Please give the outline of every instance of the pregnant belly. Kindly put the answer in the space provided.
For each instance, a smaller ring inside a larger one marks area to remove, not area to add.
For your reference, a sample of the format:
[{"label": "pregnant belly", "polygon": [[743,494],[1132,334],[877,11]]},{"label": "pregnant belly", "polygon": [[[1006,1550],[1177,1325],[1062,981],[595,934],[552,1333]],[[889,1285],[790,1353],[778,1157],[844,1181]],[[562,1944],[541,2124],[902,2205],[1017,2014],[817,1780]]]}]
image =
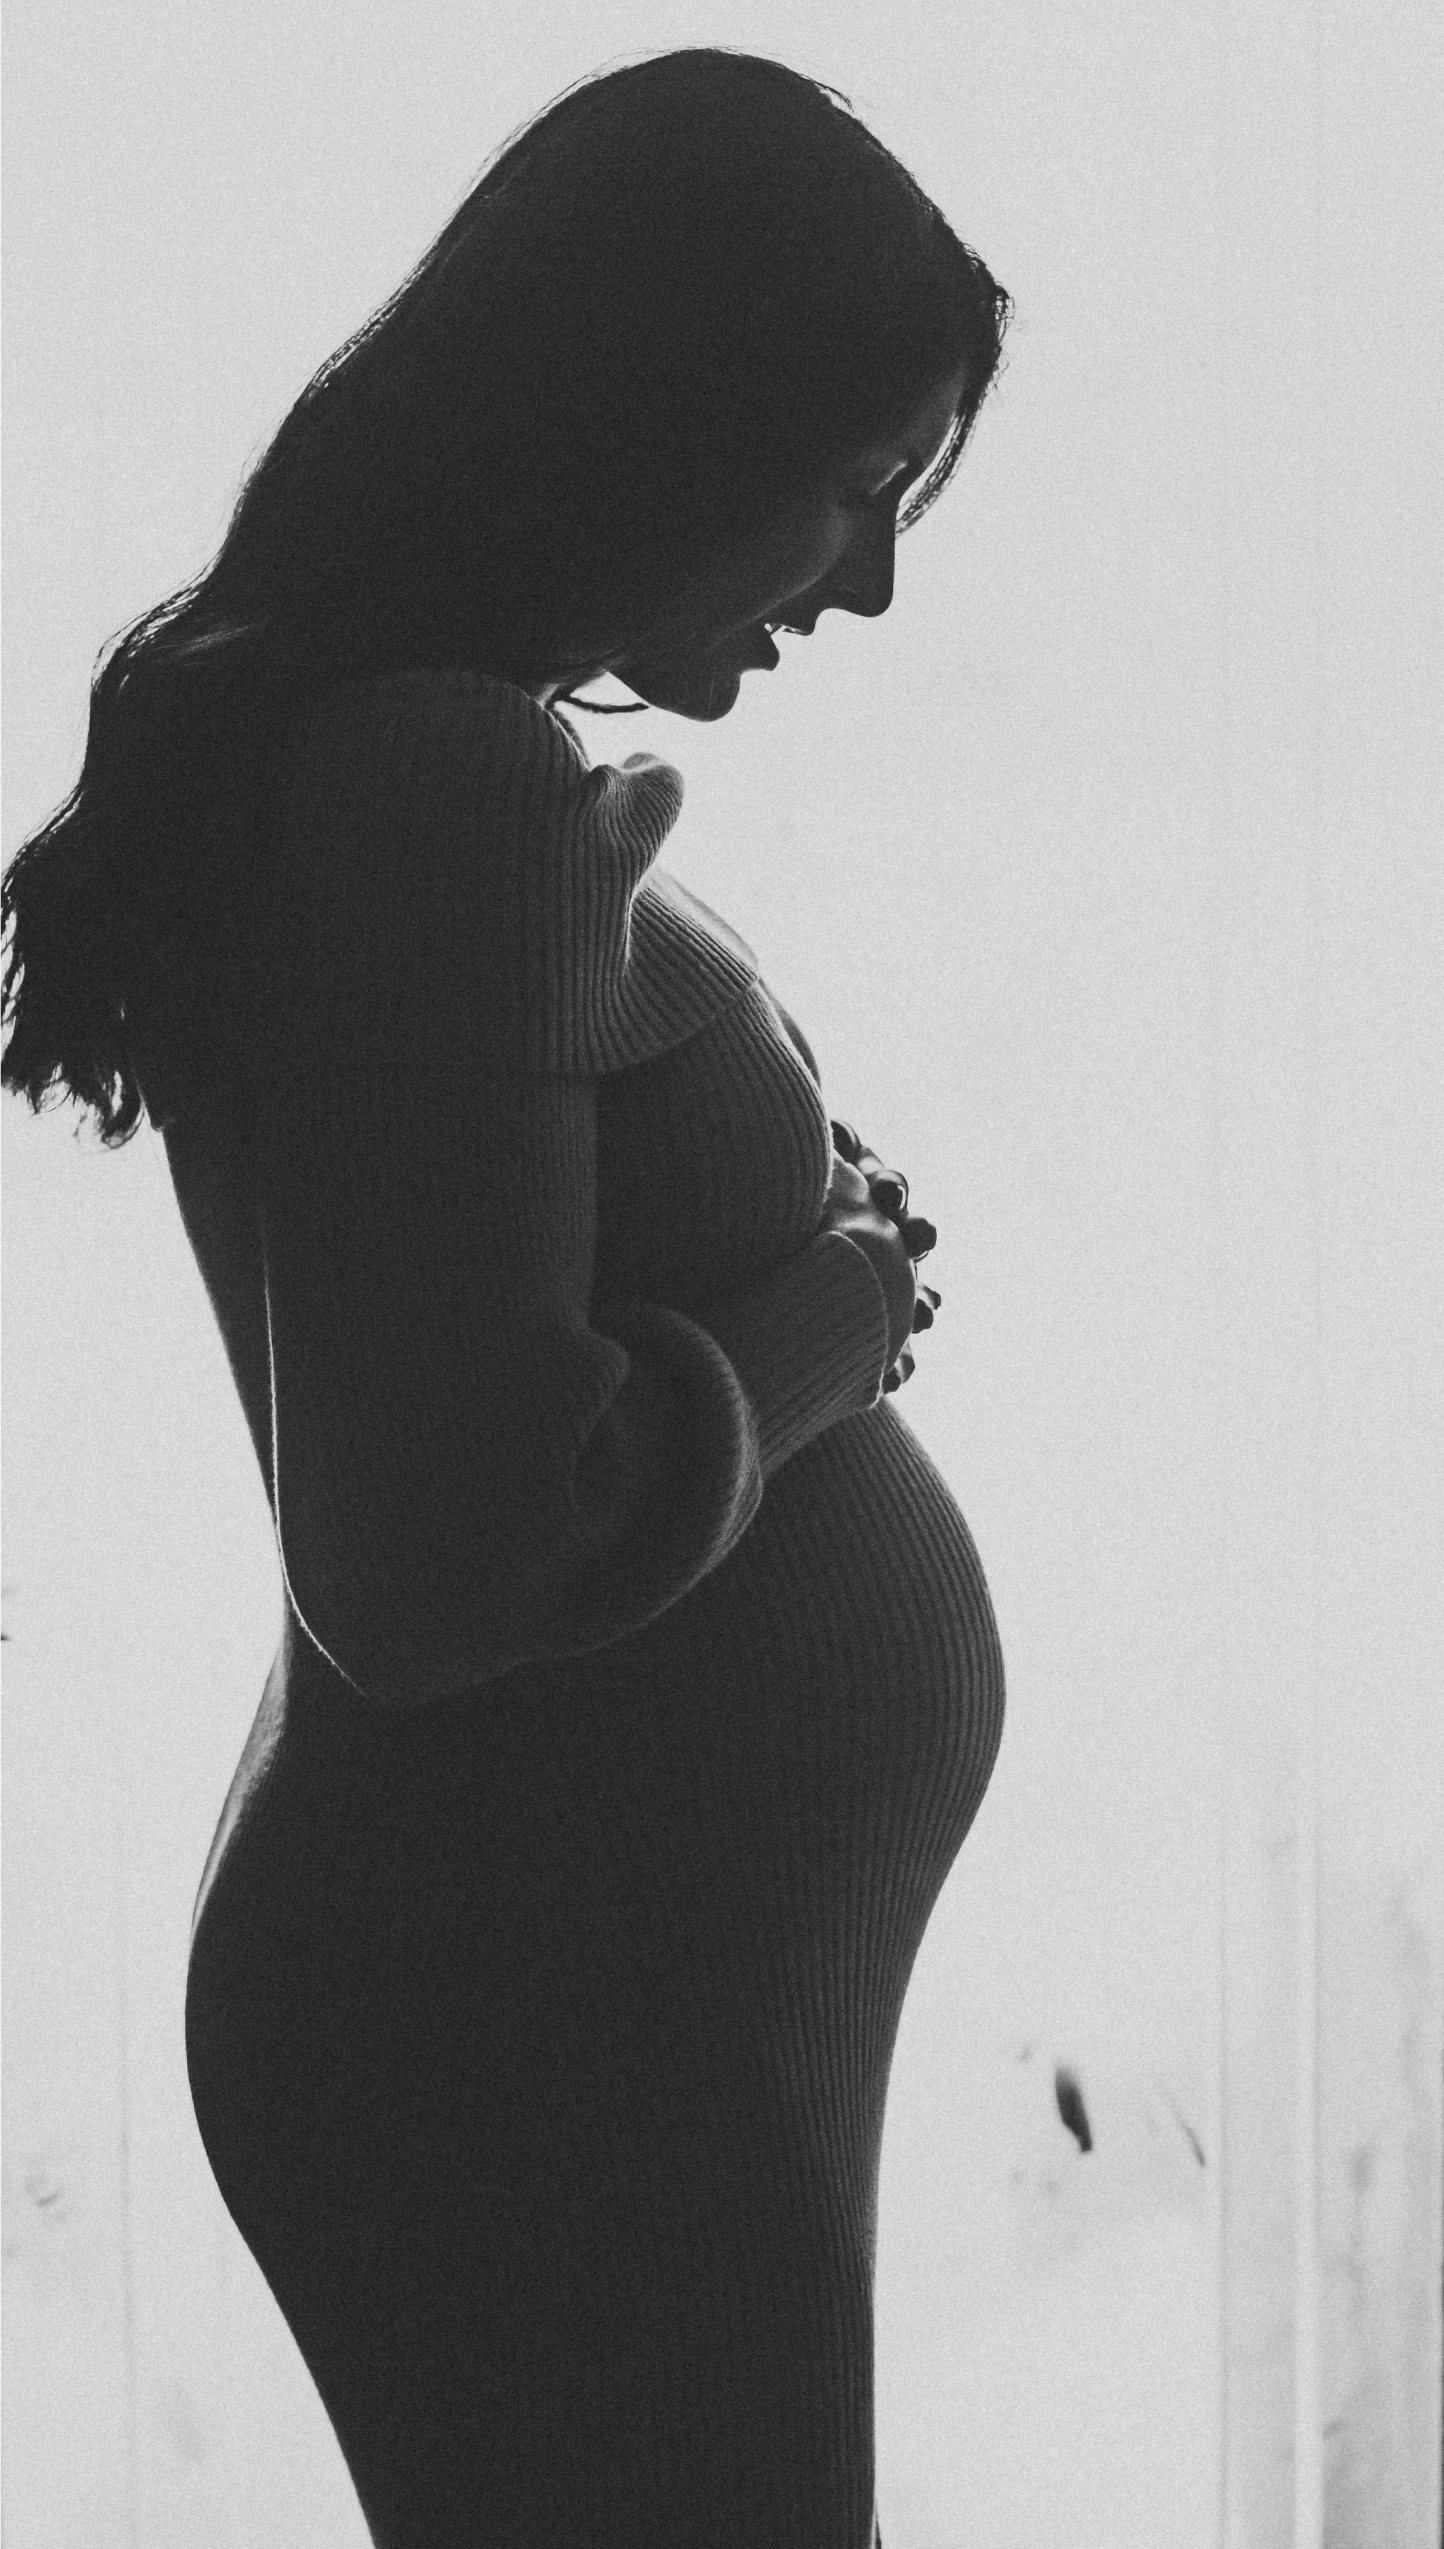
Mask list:
[{"label": "pregnant belly", "polygon": [[765,1972],[785,1991],[832,1990],[830,1978],[869,1976],[882,2004],[894,2005],[932,1906],[983,1798],[1000,1742],[1004,1707],[1003,1663],[987,1584],[964,1516],[928,1454],[887,1400],[821,1435],[770,1479],[757,1515],[728,1558],[645,1630],[594,1653],[520,1671],[478,1698],[476,1724],[507,1758],[537,1849],[584,1927],[589,1890],[630,1889],[639,1931],[692,1941],[699,1970],[720,1954],[746,1970],[753,2011]]},{"label": "pregnant belly", "polygon": [[[916,1437],[887,1403],[835,1427],[778,1472],[730,1558],[642,1633],[410,1715],[370,1709],[293,1646],[274,1675],[248,1793],[196,1932],[186,2017],[196,2115],[221,2189],[289,2321],[346,2446],[361,2456],[375,2420],[350,2371],[353,2331],[374,2331],[378,2396],[391,2396],[399,2284],[421,2290],[410,2325],[460,2354],[469,2382],[505,2401],[521,2374],[587,2383],[632,2314],[662,2435],[754,2434],[772,2417],[788,2486],[799,2468],[813,2504],[845,2481],[853,2508],[826,2535],[862,2541],[871,2506],[870,2377],[877,2174],[889,2062],[908,1974],[935,1898],[986,1787],[1002,1724],[1002,1666],[987,1587],[962,1513]],[[701,2382],[691,2368],[728,2310],[739,2332]],[[623,2421],[610,2408],[595,2447],[600,2471]]]},{"label": "pregnant belly", "polygon": [[1002,1700],[1002,1673],[995,1621],[979,1556],[962,1512],[941,1473],[891,1401],[883,1398],[875,1407],[828,1430],[771,1479],[750,1540],[735,1553],[741,1574],[754,1573],[771,1613],[786,1610],[786,1586],[817,1655],[859,1698],[910,1683],[921,1707],[930,1693],[946,1715],[956,1706],[991,1721]]},{"label": "pregnant belly", "polygon": [[711,1674],[712,1708],[736,1710],[784,1788],[803,1781],[826,1798],[840,1833],[851,1818],[854,1843],[878,1860],[895,1848],[936,1890],[965,1834],[989,1781],[1002,1733],[1005,1679],[996,1623],[981,1563],[965,1518],[933,1461],[889,1400],[826,1431],[772,1478],[752,1526],[727,1561],[649,1634],[675,1645],[679,1687]]},{"label": "pregnant belly", "polygon": [[[370,1709],[294,1649],[272,1678],[244,1806],[216,1857],[193,1951],[186,2035],[197,2114],[218,2180],[281,2298],[292,2257],[318,2285],[337,2272],[380,2187],[412,2164],[426,2114],[466,2110],[466,2138],[496,2180],[525,2185],[540,2135],[553,2171],[574,2142],[586,2168],[648,2166],[660,2186],[686,2175],[668,2137],[734,2129],[737,2149],[800,2153],[867,2223],[893,2035],[910,1970],[935,1900],[986,1790],[1003,1724],[1003,1673],[991,1603],[966,1521],[921,1444],[886,1402],[833,1428],[773,1476],[755,1519],[725,1563],[645,1631],[592,1654],[535,1666],[411,1717]],[[814,2076],[850,2083],[843,2142]],[[317,2182],[328,2189],[325,2240],[317,2221]]]},{"label": "pregnant belly", "polygon": [[[268,1788],[276,1805],[310,1788],[314,1813],[330,1822],[338,1782],[394,1779],[394,1757],[506,1760],[541,1793],[571,1789],[574,1811],[643,1818],[650,1807],[672,1832],[694,1819],[700,1828],[807,1812],[822,1798],[838,1823],[887,1819],[941,1879],[980,1804],[997,1754],[1004,1718],[1004,1672],[995,1619],[980,1559],[963,1514],[930,1456],[888,1400],[827,1430],[772,1477],[756,1516],[728,1558],[645,1630],[592,1653],[535,1664],[414,1715],[375,1708],[341,1681],[290,1618],[207,1861],[196,1917],[238,1827]],[[301,1868],[287,1871],[287,1889],[316,1873],[304,1810],[297,1827]]]}]

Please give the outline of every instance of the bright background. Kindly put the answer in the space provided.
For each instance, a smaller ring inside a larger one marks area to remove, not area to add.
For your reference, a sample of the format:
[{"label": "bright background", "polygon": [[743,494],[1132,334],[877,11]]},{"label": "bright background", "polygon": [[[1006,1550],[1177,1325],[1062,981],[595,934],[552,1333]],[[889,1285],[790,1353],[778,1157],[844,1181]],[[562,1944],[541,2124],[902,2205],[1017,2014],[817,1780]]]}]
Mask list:
[{"label": "bright background", "polygon": [[[738,926],[818,1051],[830,1104],[908,1171],[946,1305],[901,1407],[953,1483],[989,1572],[1009,1670],[1008,1729],[990,1793],[933,1918],[907,2001],[888,2109],[878,2287],[879,2498],[886,2549],[1193,2549],[1212,2543],[1432,2549],[1437,2539],[1444,1773],[1441,1751],[1439,1152],[1439,23],[1421,0],[866,6],[424,0],[11,0],[8,13],[8,854],[72,784],[99,645],[211,555],[241,472],[320,361],[392,288],[506,135],[579,74],[644,51],[709,41],[769,52],[842,88],[1017,297],[1007,369],[953,487],[899,549],[895,606],[881,623],[832,614],[713,729],[662,715],[576,721],[594,760],[651,748],[683,769],[688,801],[664,861]],[[187,1927],[204,1854],[279,1633],[279,1577],[259,1475],[153,1133],[111,1158],[7,1100],[6,2532],[11,2549],[360,2549],[365,2532],[320,2402],[211,2181],[188,2105],[181,2031]],[[1054,2067],[1077,2073],[1094,2135],[1086,2157],[1059,2120]]]}]

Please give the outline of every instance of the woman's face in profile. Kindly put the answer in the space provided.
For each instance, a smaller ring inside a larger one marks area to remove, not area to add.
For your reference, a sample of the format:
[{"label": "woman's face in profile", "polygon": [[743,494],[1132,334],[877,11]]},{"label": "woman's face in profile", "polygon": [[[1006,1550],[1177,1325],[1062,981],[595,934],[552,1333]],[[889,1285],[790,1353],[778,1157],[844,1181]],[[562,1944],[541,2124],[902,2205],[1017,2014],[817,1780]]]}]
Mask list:
[{"label": "woman's face in profile", "polygon": [[607,660],[606,668],[649,703],[694,720],[715,721],[735,705],[745,669],[771,668],[777,657],[764,623],[781,620],[809,634],[821,612],[831,607],[874,617],[886,611],[892,599],[897,510],[907,488],[928,468],[942,447],[968,382],[964,366],[937,384],[892,436],[858,453],[761,529],[755,539],[712,573],[656,625],[636,651]]}]

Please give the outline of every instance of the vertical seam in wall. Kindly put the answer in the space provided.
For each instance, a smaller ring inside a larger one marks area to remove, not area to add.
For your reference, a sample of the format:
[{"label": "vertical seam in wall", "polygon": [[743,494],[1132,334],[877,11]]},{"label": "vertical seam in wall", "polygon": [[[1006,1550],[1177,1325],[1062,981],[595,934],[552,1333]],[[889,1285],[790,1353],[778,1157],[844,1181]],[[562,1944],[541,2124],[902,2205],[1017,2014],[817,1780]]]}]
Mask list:
[{"label": "vertical seam in wall", "polygon": [[1305,1362],[1310,1456],[1307,1486],[1305,1611],[1310,1646],[1300,1686],[1297,1749],[1300,1776],[1297,1920],[1298,2030],[1296,2040],[1295,2318],[1294,2461],[1296,2549],[1319,2549],[1322,2533],[1318,2196],[1318,2093],[1319,1949],[1318,1855],[1319,1487],[1322,1434],[1320,1399],[1320,1030],[1319,997],[1322,824],[1323,535],[1321,406],[1327,390],[1322,342],[1321,197],[1323,0],[1312,0],[1310,69],[1310,207],[1308,439],[1311,590],[1306,598],[1310,656],[1309,816],[1304,884],[1304,1066],[1307,1076],[1303,1110],[1308,1206],[1309,1329]]},{"label": "vertical seam in wall", "polygon": [[1309,1332],[1306,1358],[1309,1462],[1305,1598],[1310,1652],[1301,1685],[1298,1748],[1301,1782],[1298,1859],[1298,2031],[1296,2228],[1295,2549],[1318,2549],[1323,2530],[1319,2203],[1319,1712],[1320,1616],[1319,1593],[1320,1481],[1323,1441],[1321,1336],[1322,1294],[1321,1014],[1320,1001],[1324,732],[1324,600],[1323,409],[1329,391],[1325,358],[1322,254],[1324,118],[1324,0],[1312,0],[1310,72],[1311,203],[1308,415],[1311,590],[1307,598],[1310,653],[1310,793],[1305,900],[1304,1066],[1308,1077],[1303,1110],[1308,1201]]},{"label": "vertical seam in wall", "polygon": [[[1228,0],[1214,0],[1212,385],[1214,414],[1212,522],[1215,546],[1212,741],[1205,945],[1205,1048],[1212,1425],[1219,1432],[1223,1392],[1222,1134],[1219,1081],[1222,938],[1220,915],[1222,861],[1227,832],[1229,716],[1226,505],[1224,328],[1228,191],[1226,173]],[[1229,2335],[1228,2000],[1228,1829],[1225,1726],[1228,1663],[1222,1598],[1228,1503],[1226,1466],[1216,1458],[1210,1463],[1216,1487],[1212,1526],[1213,1620],[1219,1624],[1213,1695],[1215,1847],[1217,2142],[1219,2161],[1216,2266],[1216,2372],[1218,2403],[1216,2518],[1218,2549],[1227,2549],[1231,2512],[1229,2489],[1232,2397]]]}]

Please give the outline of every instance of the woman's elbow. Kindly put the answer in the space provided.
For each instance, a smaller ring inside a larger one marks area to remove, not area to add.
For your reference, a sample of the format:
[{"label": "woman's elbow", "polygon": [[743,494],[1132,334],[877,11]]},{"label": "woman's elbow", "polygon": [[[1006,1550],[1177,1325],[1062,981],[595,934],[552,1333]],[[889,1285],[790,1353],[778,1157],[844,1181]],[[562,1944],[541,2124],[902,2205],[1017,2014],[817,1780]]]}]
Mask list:
[{"label": "woman's elbow", "polygon": [[342,1585],[333,1572],[323,1581],[315,1570],[297,1569],[293,1553],[282,1548],[282,1566],[289,1606],[302,1634],[331,1670],[361,1698],[389,1710],[412,1712],[487,1684],[521,1658],[503,1651],[496,1623],[445,1615],[439,1607],[417,1608],[377,1598],[375,1578],[367,1589]]}]

